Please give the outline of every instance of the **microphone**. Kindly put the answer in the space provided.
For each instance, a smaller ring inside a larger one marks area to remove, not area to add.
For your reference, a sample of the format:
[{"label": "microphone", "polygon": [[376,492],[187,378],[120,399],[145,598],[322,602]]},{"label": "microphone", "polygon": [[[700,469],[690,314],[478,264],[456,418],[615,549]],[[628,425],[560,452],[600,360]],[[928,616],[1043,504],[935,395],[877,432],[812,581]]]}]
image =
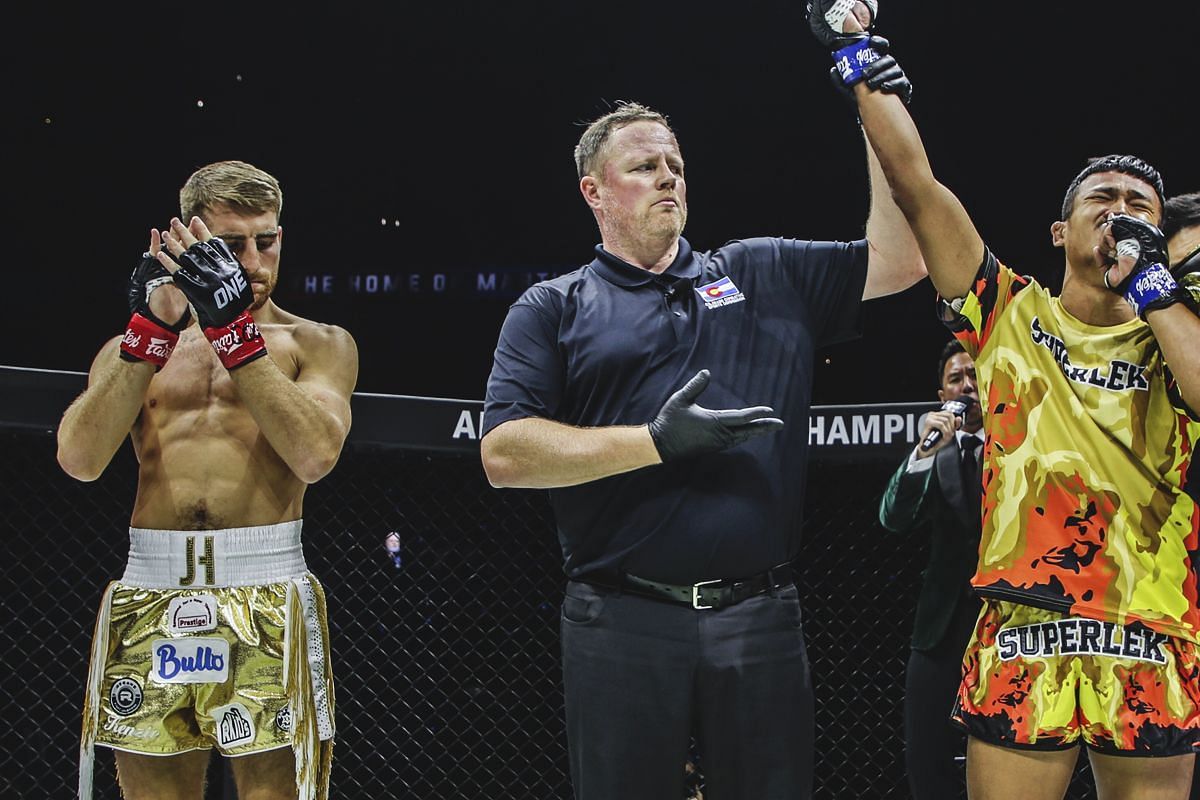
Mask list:
[{"label": "microphone", "polygon": [[664,295],[668,300],[672,299],[677,295],[685,290],[689,284],[688,278],[677,278],[669,282],[659,281],[659,285],[664,289]]},{"label": "microphone", "polygon": [[[964,395],[956,399],[949,400],[943,403],[940,410],[949,412],[963,420],[966,414],[977,401],[972,397]],[[922,440],[920,449],[929,451],[942,437],[942,430],[934,429]]]}]

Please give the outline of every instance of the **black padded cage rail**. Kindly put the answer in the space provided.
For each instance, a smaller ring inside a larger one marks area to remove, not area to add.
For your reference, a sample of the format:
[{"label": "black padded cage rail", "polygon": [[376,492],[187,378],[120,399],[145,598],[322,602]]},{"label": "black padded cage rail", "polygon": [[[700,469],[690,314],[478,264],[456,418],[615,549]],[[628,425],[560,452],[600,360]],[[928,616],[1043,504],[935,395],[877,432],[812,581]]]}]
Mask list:
[{"label": "black padded cage rail", "polygon": [[[490,488],[479,465],[477,436],[481,403],[472,401],[356,394],[352,435],[335,471],[307,491],[304,533],[306,559],[328,591],[337,698],[337,727],[332,795],[341,798],[566,800],[571,797],[563,726],[557,625],[565,577],[545,493]],[[127,442],[98,481],[84,484],[68,478],[56,464],[54,430],[65,406],[84,388],[84,374],[0,367],[0,482],[4,527],[0,540],[0,637],[7,691],[1,693],[0,797],[71,798],[75,792],[83,686],[95,613],[103,587],[123,569],[137,466]],[[817,699],[816,796],[820,798],[907,798],[903,761],[902,701],[911,621],[927,549],[921,538],[890,535],[877,524],[876,508],[886,480],[912,445],[918,415],[932,403],[816,407],[809,423],[813,447],[802,549],[796,562]],[[96,798],[118,799],[111,753],[97,749]],[[215,758],[206,798],[230,800],[237,794]],[[1091,778],[1081,765],[1068,797],[1093,796]],[[702,776],[703,751],[694,756]]]}]

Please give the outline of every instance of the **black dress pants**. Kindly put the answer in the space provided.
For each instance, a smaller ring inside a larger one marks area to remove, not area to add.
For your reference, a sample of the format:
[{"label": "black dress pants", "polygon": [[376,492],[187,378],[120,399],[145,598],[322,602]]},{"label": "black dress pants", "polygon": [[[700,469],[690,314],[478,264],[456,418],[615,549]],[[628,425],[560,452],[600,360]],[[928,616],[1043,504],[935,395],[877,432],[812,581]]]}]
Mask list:
[{"label": "black dress pants", "polygon": [[811,798],[814,728],[812,688],[802,632],[797,590],[792,586],[718,610],[698,610],[571,581],[562,608],[561,631],[566,718],[572,782],[577,800],[672,800],[683,797],[685,764],[692,732],[698,740],[706,800],[794,800]]},{"label": "black dress pants", "polygon": [[962,659],[977,619],[981,604],[977,599],[960,600],[944,638],[933,648],[925,651],[911,650],[906,672],[904,710],[905,722],[905,760],[909,786],[914,800],[951,800],[966,796],[964,762],[954,760],[965,755],[966,735],[949,718],[961,679]]}]

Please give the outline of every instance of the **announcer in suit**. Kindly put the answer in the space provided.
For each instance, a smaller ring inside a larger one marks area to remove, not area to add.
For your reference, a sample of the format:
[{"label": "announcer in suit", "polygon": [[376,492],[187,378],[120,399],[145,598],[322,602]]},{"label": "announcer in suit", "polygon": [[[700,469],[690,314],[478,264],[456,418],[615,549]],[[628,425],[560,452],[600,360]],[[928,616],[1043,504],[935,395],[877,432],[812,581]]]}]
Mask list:
[{"label": "announcer in suit", "polygon": [[970,638],[981,604],[971,591],[969,582],[977,564],[981,525],[979,459],[983,438],[974,362],[955,339],[945,345],[938,362],[939,398],[942,402],[968,397],[975,401],[962,418],[942,409],[926,415],[918,444],[890,480],[880,504],[879,517],[885,529],[898,533],[914,532],[930,538],[930,553],[916,612],[905,684],[905,721],[906,769],[914,800],[945,800],[965,795],[964,773],[954,760],[965,753],[965,736],[951,725],[949,716],[960,681],[963,653]]}]

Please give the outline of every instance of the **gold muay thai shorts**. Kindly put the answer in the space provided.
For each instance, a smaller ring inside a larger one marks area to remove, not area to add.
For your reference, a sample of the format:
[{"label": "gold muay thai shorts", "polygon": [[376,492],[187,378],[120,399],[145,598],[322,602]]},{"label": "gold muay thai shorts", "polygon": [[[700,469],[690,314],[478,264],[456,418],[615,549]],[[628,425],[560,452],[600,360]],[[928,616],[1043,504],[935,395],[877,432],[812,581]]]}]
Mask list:
[{"label": "gold muay thai shorts", "polygon": [[1099,620],[1065,616],[1061,613],[1008,602],[987,600],[964,658],[963,677],[951,717],[973,736],[988,743],[1024,749],[1055,750],[1071,748],[1083,743],[1102,753],[1132,756],[1168,756],[1195,753],[1200,742],[1200,657],[1196,644],[1152,630],[1138,622],[1123,625]]},{"label": "gold muay thai shorts", "polygon": [[93,746],[161,757],[214,747],[231,758],[290,746],[295,756],[300,798],[326,798],[334,730],[332,677],[329,660],[327,612],[323,590],[304,565],[300,520],[271,526],[205,531],[130,530],[130,552],[125,574],[106,588],[96,625],[85,698],[79,796],[90,797]]}]

